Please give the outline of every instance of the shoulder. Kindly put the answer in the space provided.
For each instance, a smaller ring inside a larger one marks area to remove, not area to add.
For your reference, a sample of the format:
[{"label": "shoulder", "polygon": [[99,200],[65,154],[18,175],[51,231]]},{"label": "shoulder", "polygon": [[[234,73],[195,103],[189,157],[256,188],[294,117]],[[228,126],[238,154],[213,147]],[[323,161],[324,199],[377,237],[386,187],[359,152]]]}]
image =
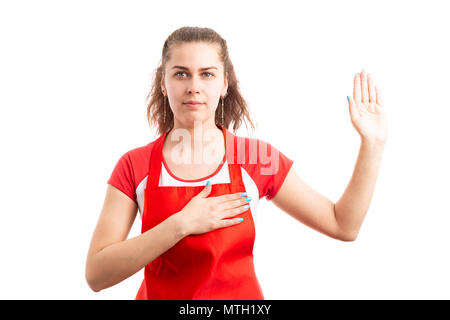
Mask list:
[{"label": "shoulder", "polygon": [[134,191],[141,181],[147,176],[151,153],[156,140],[154,140],[145,145],[133,148],[123,153],[119,160],[117,162],[114,169],[109,182],[121,181],[122,186],[123,185],[127,184],[129,189]]},{"label": "shoulder", "polygon": [[275,162],[281,158],[287,158],[279,149],[270,143],[264,140],[257,138],[253,138],[241,136],[236,136],[236,149],[238,160],[237,158],[237,162],[245,166],[255,165],[256,166],[270,166],[271,162],[275,161]]},{"label": "shoulder", "polygon": [[276,194],[293,164],[293,160],[288,157],[277,148],[270,143],[262,139],[236,136],[237,163],[242,167],[249,176],[255,183],[258,188],[260,198],[265,196],[269,201]]},{"label": "shoulder", "polygon": [[128,151],[124,154],[128,158],[130,162],[138,163],[143,162],[148,162],[156,140],[154,140],[145,145],[137,147],[134,148]]},{"label": "shoulder", "polygon": [[130,166],[133,172],[135,179],[136,184],[138,184],[146,177],[148,173],[148,169],[150,161],[151,154],[154,148],[155,143],[156,139],[142,146],[136,147],[128,151],[124,154],[125,160]]}]

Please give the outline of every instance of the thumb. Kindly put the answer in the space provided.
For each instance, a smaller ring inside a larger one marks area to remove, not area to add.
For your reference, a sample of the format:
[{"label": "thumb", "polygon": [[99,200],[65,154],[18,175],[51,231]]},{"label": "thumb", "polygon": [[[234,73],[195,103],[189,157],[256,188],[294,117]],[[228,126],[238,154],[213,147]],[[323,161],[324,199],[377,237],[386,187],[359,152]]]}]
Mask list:
[{"label": "thumb", "polygon": [[347,98],[349,105],[349,110],[351,117],[351,118],[355,118],[360,115],[359,111],[357,107],[354,102],[353,98],[349,98],[349,96],[347,96]]},{"label": "thumb", "polygon": [[207,182],[204,189],[198,194],[198,196],[204,198],[208,197],[209,193],[210,194],[212,187],[211,183],[209,182],[211,181],[207,181]]}]

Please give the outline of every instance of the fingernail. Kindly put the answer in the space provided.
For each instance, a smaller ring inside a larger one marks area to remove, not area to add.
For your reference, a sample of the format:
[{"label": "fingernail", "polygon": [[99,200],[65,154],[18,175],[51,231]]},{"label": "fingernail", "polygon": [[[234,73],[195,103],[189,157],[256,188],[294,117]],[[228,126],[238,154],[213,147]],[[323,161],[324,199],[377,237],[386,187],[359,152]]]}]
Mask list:
[{"label": "fingernail", "polygon": [[251,201],[253,199],[251,197],[247,197],[246,200],[247,201]]},{"label": "fingernail", "polygon": [[241,194],[242,198],[243,197],[247,196],[247,194],[248,193],[244,192],[242,193]]},{"label": "fingernail", "polygon": [[242,218],[238,218],[238,222],[241,222],[245,219]]},{"label": "fingernail", "polygon": [[347,100],[349,103],[349,97],[347,95]]},{"label": "fingernail", "polygon": [[206,186],[209,186],[210,182],[211,181],[207,181]]},{"label": "fingernail", "polygon": [[244,209],[248,209],[250,206],[249,205],[245,205],[244,208]]}]

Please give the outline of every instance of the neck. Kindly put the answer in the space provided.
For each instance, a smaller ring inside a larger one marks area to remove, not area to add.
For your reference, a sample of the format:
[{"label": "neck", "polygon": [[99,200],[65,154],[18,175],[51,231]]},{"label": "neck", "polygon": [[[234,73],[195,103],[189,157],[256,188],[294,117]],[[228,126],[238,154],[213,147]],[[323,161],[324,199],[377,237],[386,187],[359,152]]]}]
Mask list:
[{"label": "neck", "polygon": [[224,138],[222,130],[214,123],[203,123],[196,120],[192,126],[188,126],[179,123],[175,123],[173,128],[167,134],[164,144],[164,150],[169,151],[176,149],[178,155],[182,156],[187,152],[192,155],[193,158],[196,153],[197,157],[204,152],[210,152],[214,150],[213,154],[223,154],[224,148]]}]

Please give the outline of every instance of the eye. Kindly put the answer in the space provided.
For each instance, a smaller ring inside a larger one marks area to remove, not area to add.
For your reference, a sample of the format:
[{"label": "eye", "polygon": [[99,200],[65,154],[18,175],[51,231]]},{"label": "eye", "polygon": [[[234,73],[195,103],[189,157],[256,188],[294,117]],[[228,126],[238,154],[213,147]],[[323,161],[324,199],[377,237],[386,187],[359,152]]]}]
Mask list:
[{"label": "eye", "polygon": [[177,72],[175,74],[176,77],[178,74],[186,73],[187,72],[181,71]]},{"label": "eye", "polygon": [[[210,75],[205,78],[211,78],[215,75],[209,72],[205,72],[201,74],[206,75],[204,74]],[[176,76],[186,73],[185,71],[178,71],[180,72],[176,72],[175,75]]]}]

